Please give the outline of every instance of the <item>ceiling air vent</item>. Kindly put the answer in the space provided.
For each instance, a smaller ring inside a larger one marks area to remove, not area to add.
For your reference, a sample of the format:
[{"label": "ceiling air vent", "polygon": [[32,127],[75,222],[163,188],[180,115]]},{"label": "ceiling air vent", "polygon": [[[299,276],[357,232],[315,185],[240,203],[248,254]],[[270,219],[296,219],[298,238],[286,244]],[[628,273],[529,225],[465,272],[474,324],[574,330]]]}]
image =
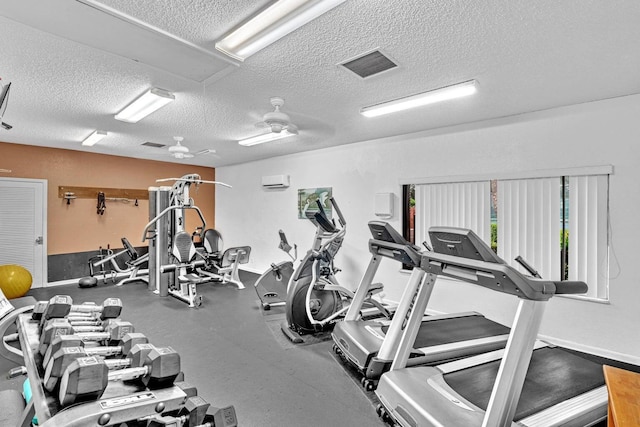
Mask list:
[{"label": "ceiling air vent", "polygon": [[354,58],[338,64],[351,71],[364,79],[398,67],[398,65],[387,56],[386,56],[379,50],[374,50],[374,51],[360,55]]},{"label": "ceiling air vent", "polygon": [[164,144],[157,143],[151,142],[146,142],[140,145],[151,147],[157,148],[161,148],[167,146]]}]

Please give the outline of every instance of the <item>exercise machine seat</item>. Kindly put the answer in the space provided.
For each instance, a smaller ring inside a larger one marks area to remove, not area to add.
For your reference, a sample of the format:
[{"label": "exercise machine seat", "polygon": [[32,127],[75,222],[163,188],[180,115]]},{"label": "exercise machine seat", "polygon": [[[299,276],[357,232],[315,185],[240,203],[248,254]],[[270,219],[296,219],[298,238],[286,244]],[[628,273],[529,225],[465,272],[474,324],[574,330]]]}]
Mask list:
[{"label": "exercise machine seat", "polygon": [[189,233],[183,231],[176,234],[174,238],[174,242],[172,252],[173,255],[181,265],[179,271],[178,281],[198,284],[212,280],[208,277],[199,275],[193,272],[198,265],[198,264],[203,265],[205,261],[194,261],[198,252]]},{"label": "exercise machine seat", "polygon": [[208,229],[204,231],[203,238],[203,246],[206,252],[210,257],[220,259],[223,248],[223,240],[221,234],[217,230],[213,229]]},{"label": "exercise machine seat", "polygon": [[229,267],[235,263],[240,264],[244,264],[248,263],[251,251],[251,247],[247,246],[240,247],[236,247],[230,248],[225,251],[222,256],[221,263],[220,263],[222,268]]},{"label": "exercise machine seat", "polygon": [[188,233],[184,232],[180,232],[175,235],[174,240],[172,251],[173,256],[177,259],[179,263],[184,264],[191,262],[195,256],[197,251],[191,237]]}]

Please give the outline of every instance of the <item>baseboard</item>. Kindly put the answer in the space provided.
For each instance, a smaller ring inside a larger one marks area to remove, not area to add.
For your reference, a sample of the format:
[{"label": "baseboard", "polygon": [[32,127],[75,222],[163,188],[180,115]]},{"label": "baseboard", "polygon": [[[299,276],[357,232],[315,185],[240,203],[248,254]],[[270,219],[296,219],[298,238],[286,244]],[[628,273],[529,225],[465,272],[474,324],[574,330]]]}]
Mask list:
[{"label": "baseboard", "polygon": [[72,284],[78,284],[79,279],[65,279],[67,280],[63,280],[52,282],[48,282],[45,286],[46,288],[60,286]]},{"label": "baseboard", "polygon": [[595,355],[598,356],[640,366],[640,357],[633,355],[621,353],[600,348],[577,343],[571,341],[565,340],[543,335],[539,335],[539,339],[548,343],[574,350]]},{"label": "baseboard", "polygon": [[252,268],[243,266],[238,268],[241,269],[239,270],[245,271],[259,275],[263,275],[261,274],[265,271],[262,271]]},{"label": "baseboard", "polygon": [[[51,287],[67,285],[72,284],[78,284],[79,278],[72,278],[74,279],[69,279],[51,282],[48,282],[45,287]],[[239,269],[259,275],[263,273],[250,268],[242,267]],[[126,277],[128,277],[130,273],[119,273],[115,275],[115,279],[120,279]],[[141,276],[149,274],[147,269],[142,269],[137,272]],[[109,279],[114,276],[108,275]]]},{"label": "baseboard", "polygon": [[[71,279],[67,279],[53,282],[48,282],[45,287],[49,288],[50,287],[60,286],[72,284],[78,284],[79,278],[75,278]],[[118,273],[114,275],[107,275],[108,280],[109,279],[113,278],[117,279],[127,278],[130,274],[130,271],[125,273]],[[148,275],[148,269],[142,269],[138,271],[138,276],[143,276]],[[100,279],[101,275],[96,277]]]}]

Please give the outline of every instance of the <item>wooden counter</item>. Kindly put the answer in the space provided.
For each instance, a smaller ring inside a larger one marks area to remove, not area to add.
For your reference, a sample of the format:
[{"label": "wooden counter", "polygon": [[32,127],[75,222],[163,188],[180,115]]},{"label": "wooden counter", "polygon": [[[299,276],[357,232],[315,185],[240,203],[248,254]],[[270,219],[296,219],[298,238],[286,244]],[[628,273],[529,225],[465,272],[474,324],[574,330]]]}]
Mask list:
[{"label": "wooden counter", "polygon": [[605,365],[603,367],[605,380],[609,394],[608,403],[608,427],[625,427],[640,426],[640,373],[633,372]]}]

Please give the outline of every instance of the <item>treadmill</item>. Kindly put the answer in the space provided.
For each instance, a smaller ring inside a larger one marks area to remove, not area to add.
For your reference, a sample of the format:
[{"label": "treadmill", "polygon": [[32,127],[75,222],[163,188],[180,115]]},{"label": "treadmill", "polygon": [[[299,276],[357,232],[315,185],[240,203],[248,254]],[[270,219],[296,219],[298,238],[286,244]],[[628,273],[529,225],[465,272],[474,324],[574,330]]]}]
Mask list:
[{"label": "treadmill", "polygon": [[556,294],[578,294],[588,291],[585,282],[553,281],[524,275],[491,252],[490,248],[470,230],[435,226],[428,231],[435,251],[422,253],[421,268],[430,276],[447,276],[490,289],[518,297],[519,304],[506,348],[435,366],[406,367],[412,343],[419,328],[420,317],[413,313],[408,321],[390,371],[382,375],[376,393],[381,403],[377,412],[385,419],[404,426],[474,426],[493,427],[516,426],[591,426],[607,417],[607,394],[601,364],[558,347],[553,347],[536,340],[546,302]]},{"label": "treadmill", "polygon": [[[506,345],[509,328],[488,319],[476,312],[471,312],[430,316],[423,316],[435,281],[435,276],[428,276],[424,270],[420,269],[421,249],[407,241],[388,222],[372,221],[368,224],[372,237],[368,243],[372,257],[347,314],[342,322],[337,323],[332,333],[335,351],[343,360],[356,368],[363,376],[361,381],[366,390],[373,390],[383,372],[389,369],[402,334],[402,328],[411,313],[421,313],[420,324],[407,365],[432,364],[502,348]],[[392,321],[365,321],[358,316],[364,299],[363,284],[371,283],[383,257],[412,266],[413,270]]]}]

